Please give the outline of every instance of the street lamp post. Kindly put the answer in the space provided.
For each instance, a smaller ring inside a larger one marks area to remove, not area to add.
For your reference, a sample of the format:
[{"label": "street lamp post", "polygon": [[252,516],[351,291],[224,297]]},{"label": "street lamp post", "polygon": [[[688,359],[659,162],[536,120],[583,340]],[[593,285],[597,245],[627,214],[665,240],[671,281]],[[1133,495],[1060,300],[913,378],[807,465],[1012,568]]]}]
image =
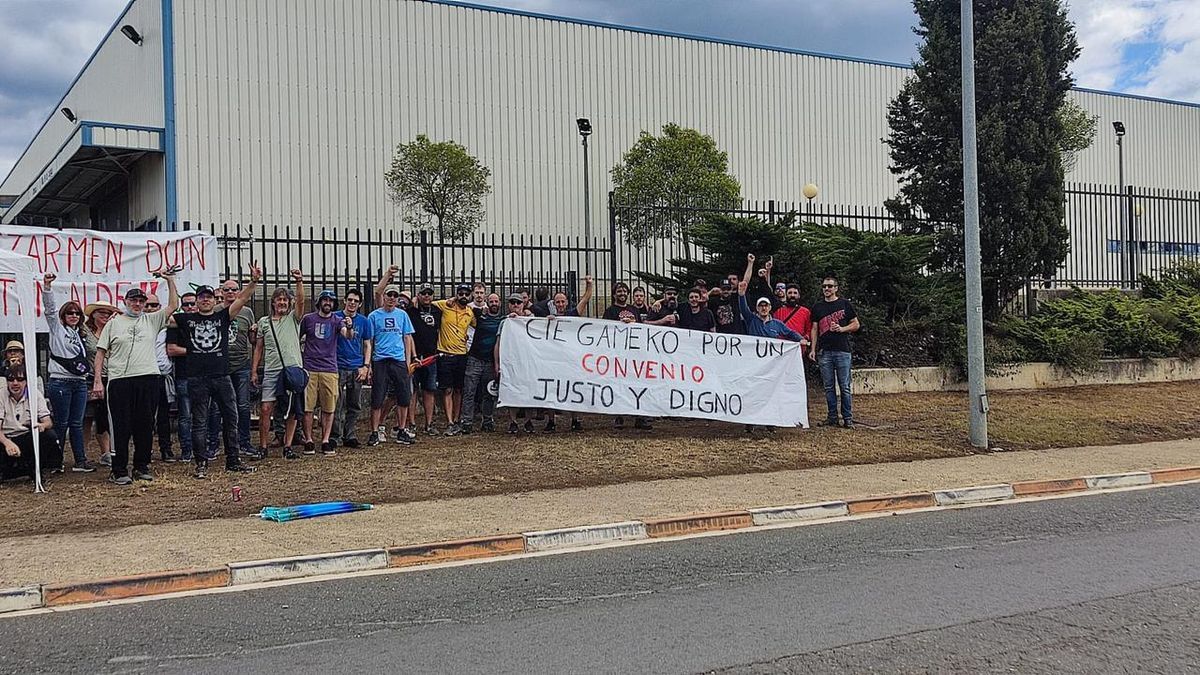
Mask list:
[{"label": "street lamp post", "polygon": [[978,167],[976,133],[973,16],[973,0],[961,0],[961,31],[962,115],[964,234],[966,292],[967,355],[970,417],[969,436],[972,447],[988,449],[988,407],[983,342],[983,326],[980,241],[979,222]]},{"label": "street lamp post", "polygon": [[809,183],[803,186],[802,191],[803,196],[807,199],[808,211],[808,215],[810,222],[812,219],[812,203],[819,193],[819,189],[817,185],[813,183]]},{"label": "street lamp post", "polygon": [[1116,143],[1118,151],[1118,190],[1120,197],[1120,219],[1121,235],[1125,240],[1125,246],[1127,261],[1122,267],[1128,269],[1128,282],[1130,289],[1135,286],[1134,248],[1135,243],[1128,217],[1128,208],[1123,167],[1123,138],[1126,132],[1125,125],[1120,121],[1113,121],[1112,125],[1116,136]]},{"label": "street lamp post", "polygon": [[592,274],[591,255],[591,221],[589,175],[588,148],[588,137],[592,132],[592,127],[589,119],[585,118],[576,119],[578,131],[582,140],[583,153],[584,227],[585,250],[584,261],[586,275]]}]

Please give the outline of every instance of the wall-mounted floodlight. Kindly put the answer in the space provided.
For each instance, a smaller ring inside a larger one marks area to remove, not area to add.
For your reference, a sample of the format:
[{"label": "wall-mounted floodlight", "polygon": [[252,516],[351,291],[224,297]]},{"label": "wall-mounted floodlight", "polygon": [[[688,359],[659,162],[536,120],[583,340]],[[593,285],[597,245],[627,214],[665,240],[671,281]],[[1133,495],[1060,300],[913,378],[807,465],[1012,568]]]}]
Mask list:
[{"label": "wall-mounted floodlight", "polygon": [[592,127],[589,119],[585,118],[577,118],[577,124],[578,130],[581,136],[586,136],[592,134]]},{"label": "wall-mounted floodlight", "polygon": [[122,34],[126,36],[129,40],[138,45],[143,44],[143,36],[132,26],[127,24],[122,26],[120,30]]},{"label": "wall-mounted floodlight", "polygon": [[77,121],[77,117],[76,116],[71,109],[67,107],[63,107],[60,111],[66,119],[73,123]]},{"label": "wall-mounted floodlight", "polygon": [[1126,132],[1125,125],[1120,121],[1113,121],[1112,125],[1117,136],[1124,136]]}]

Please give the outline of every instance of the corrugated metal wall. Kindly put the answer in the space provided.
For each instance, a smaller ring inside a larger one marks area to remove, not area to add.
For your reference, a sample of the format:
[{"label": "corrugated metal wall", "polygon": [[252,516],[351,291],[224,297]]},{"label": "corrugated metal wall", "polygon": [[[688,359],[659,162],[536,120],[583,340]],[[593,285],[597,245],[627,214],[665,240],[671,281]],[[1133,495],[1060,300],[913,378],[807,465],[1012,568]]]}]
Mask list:
[{"label": "corrugated metal wall", "polygon": [[[460,142],[492,169],[494,193],[488,203],[488,232],[580,234],[582,227],[582,155],[574,119],[589,116],[596,131],[590,139],[594,233],[604,231],[608,172],[641,132],[672,121],[710,133],[725,151],[748,199],[797,199],[804,182],[818,183],[825,203],[875,206],[895,193],[895,181],[887,169],[885,106],[909,73],[908,69],[692,40],[408,0],[176,0],[176,67],[180,220],[395,228],[401,215],[386,198],[382,176],[396,144],[420,134]],[[1200,108],[1077,92],[1077,101],[1102,117],[1099,141],[1082,156],[1071,180],[1115,184],[1116,166],[1108,122],[1119,117],[1130,127],[1126,156],[1128,181],[1147,186],[1195,189],[1200,183]]]}]

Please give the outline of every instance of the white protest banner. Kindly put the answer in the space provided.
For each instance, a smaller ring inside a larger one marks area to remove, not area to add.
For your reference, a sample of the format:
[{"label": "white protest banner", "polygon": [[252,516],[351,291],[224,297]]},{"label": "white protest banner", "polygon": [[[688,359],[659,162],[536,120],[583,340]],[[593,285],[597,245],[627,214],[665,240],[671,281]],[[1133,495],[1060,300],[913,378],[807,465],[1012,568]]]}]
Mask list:
[{"label": "white protest banner", "polygon": [[778,340],[591,319],[514,317],[504,320],[500,340],[500,366],[499,405],[621,415],[689,417],[768,426],[808,426],[806,386],[800,344]]},{"label": "white protest banner", "polygon": [[[16,226],[2,226],[0,230],[0,245],[3,249],[32,259],[39,279],[48,272],[58,276],[53,286],[58,304],[73,299],[82,306],[101,301],[123,307],[124,295],[130,288],[139,287],[149,294],[159,294],[165,303],[165,284],[152,274],[160,268],[172,266],[183,268],[176,277],[181,294],[192,284],[217,285],[220,271],[216,238],[198,231],[164,232],[113,232]],[[15,291],[11,280],[0,279],[0,331],[15,332],[20,330],[19,309],[13,300]],[[35,324],[40,333],[48,330],[45,322],[41,320],[43,303],[39,284],[36,302],[38,319]]]}]

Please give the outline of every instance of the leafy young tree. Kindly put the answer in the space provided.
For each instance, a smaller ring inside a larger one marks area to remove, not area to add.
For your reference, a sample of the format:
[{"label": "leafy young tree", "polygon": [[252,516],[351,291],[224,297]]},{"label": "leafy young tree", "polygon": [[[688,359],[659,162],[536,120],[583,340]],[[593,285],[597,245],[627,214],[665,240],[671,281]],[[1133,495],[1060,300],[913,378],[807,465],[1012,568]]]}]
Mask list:
[{"label": "leafy young tree", "polygon": [[485,216],[483,198],[491,192],[489,182],[490,170],[484,166],[462,146],[452,141],[432,142],[424,135],[418,135],[412,142],[398,144],[389,170],[385,174],[388,193],[393,202],[408,209],[404,221],[418,228],[435,227],[440,240],[458,240],[464,238],[480,226]]},{"label": "leafy young tree", "polygon": [[677,236],[687,239],[693,227],[702,220],[703,214],[690,210],[695,208],[718,209],[736,208],[740,201],[740,184],[728,171],[728,155],[717,146],[713,138],[696,130],[670,123],[663,126],[661,137],[644,131],[611,172],[615,204],[619,205],[618,224],[628,242],[640,246],[655,238]]},{"label": "leafy young tree", "polygon": [[[1067,254],[1069,233],[1064,224],[1064,178],[1067,156],[1086,146],[1086,126],[1065,102],[1073,80],[1067,69],[1080,50],[1061,0],[975,0],[976,82],[981,231],[985,312],[992,317],[1021,289],[1029,276],[1052,276]],[[937,235],[930,262],[934,269],[955,270],[963,268],[963,227],[961,133],[960,0],[913,0],[920,25],[914,30],[922,39],[914,73],[888,108],[891,171],[900,177],[900,194],[887,205],[910,231]]]},{"label": "leafy young tree", "polygon": [[1098,116],[1090,114],[1072,100],[1067,100],[1058,112],[1064,133],[1062,144],[1064,170],[1069,173],[1074,167],[1078,157],[1078,153],[1090,146],[1094,139],[1097,130]]}]

